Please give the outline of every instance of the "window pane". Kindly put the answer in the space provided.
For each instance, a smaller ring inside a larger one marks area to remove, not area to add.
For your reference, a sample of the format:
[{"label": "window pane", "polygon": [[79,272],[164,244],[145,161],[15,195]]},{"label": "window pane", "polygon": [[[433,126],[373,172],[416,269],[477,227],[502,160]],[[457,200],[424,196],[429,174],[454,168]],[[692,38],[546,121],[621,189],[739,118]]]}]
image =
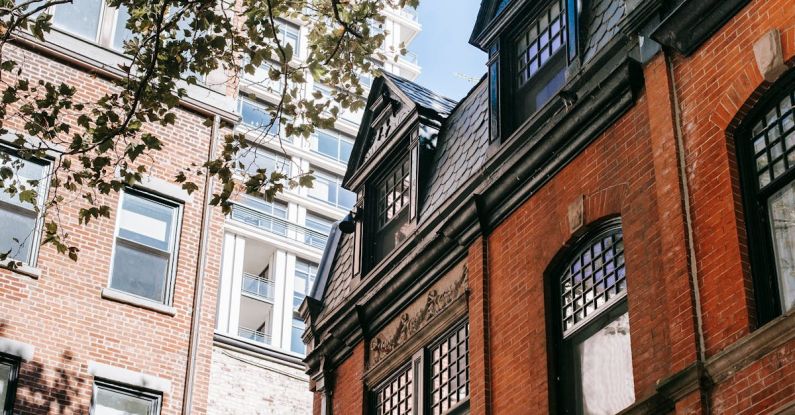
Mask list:
[{"label": "window pane", "polygon": [[15,176],[14,180],[5,181],[4,188],[0,189],[0,202],[7,202],[33,211],[34,207],[28,202],[20,202],[18,193],[12,196],[5,191],[7,187],[13,182],[17,185],[18,191],[20,186],[37,190],[40,204],[43,200],[47,182],[47,170],[46,165],[31,161],[21,159],[10,154],[4,153],[1,157],[9,157],[8,162],[1,158],[2,167],[10,169]]},{"label": "window pane", "polygon": [[795,306],[795,181],[771,197],[769,201],[769,211],[773,237],[778,279],[783,311],[789,310]]},{"label": "window pane", "polygon": [[293,307],[294,309],[298,309],[306,296],[312,289],[317,273],[317,265],[302,260],[296,259],[294,282]]},{"label": "window pane", "polygon": [[468,340],[468,323],[453,333],[436,346],[430,350],[431,360],[431,414],[440,415],[445,413],[459,402],[465,400],[469,395]]},{"label": "window pane", "polygon": [[375,391],[376,397],[376,415],[408,415],[413,413],[413,372],[410,366],[403,369],[384,385]]},{"label": "window pane", "polygon": [[8,389],[10,388],[11,376],[13,371],[13,367],[9,364],[4,363],[0,363],[0,405],[4,405],[6,401],[8,394]]},{"label": "window pane", "polygon": [[119,236],[128,240],[137,242],[162,251],[170,251],[176,208],[143,198],[130,193],[125,193],[121,212]]},{"label": "window pane", "polygon": [[86,38],[92,41],[96,40],[102,7],[102,0],[73,0],[72,4],[60,4],[55,7],[52,20],[54,25],[69,32]]},{"label": "window pane", "polygon": [[323,132],[317,132],[317,151],[320,153],[336,159],[338,158],[338,138],[327,133]]},{"label": "window pane", "polygon": [[256,128],[271,127],[266,133],[274,135],[278,134],[279,128],[278,120],[274,121],[272,126],[271,123],[271,116],[267,108],[263,106],[247,100],[241,100],[240,104],[241,122],[245,125]]},{"label": "window pane", "polygon": [[303,333],[305,328],[304,323],[302,320],[294,318],[293,321],[291,335],[291,351],[298,353],[304,354],[306,350],[302,338]]},{"label": "window pane", "polygon": [[583,414],[588,415],[607,415],[617,413],[634,402],[635,398],[631,356],[630,333],[628,314],[625,313],[577,346],[580,370],[580,384],[582,392]]},{"label": "window pane", "polygon": [[353,143],[344,139],[340,141],[340,155],[339,160],[345,163],[348,163],[350,156],[352,151]]},{"label": "window pane", "polygon": [[169,255],[158,255],[138,249],[121,241],[117,240],[114,256],[114,264],[111,282],[111,288],[160,302],[164,302],[169,260]]},{"label": "window pane", "polygon": [[10,258],[26,263],[28,263],[30,259],[36,226],[36,214],[32,211],[25,210],[0,202],[0,236],[0,252],[10,252]]},{"label": "window pane", "polygon": [[149,415],[153,405],[152,400],[120,392],[98,388],[94,401],[94,415]]},{"label": "window pane", "polygon": [[126,24],[129,18],[130,18],[128,10],[126,6],[122,6],[118,9],[116,17],[113,39],[113,48],[121,51],[123,48],[123,42],[132,38],[132,32],[126,28]]}]

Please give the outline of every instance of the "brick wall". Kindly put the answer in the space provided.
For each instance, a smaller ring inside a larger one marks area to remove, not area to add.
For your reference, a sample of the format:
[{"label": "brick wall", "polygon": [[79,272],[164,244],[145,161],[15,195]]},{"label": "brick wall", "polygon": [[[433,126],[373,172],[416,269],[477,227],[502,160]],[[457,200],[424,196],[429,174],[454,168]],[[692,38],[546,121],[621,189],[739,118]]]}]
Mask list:
[{"label": "brick wall", "polygon": [[308,387],[308,377],[302,370],[279,363],[228,350],[220,347],[214,347],[212,353],[212,366],[208,413],[216,415],[282,415],[307,414],[312,412],[313,396]]},{"label": "brick wall", "polygon": [[[70,200],[61,207],[61,224],[70,236],[69,242],[80,247],[79,262],[74,263],[48,245],[40,249],[37,266],[41,269],[41,278],[35,279],[6,270],[0,270],[0,336],[36,346],[34,359],[21,365],[19,386],[15,411],[27,414],[62,413],[88,413],[93,381],[87,370],[88,361],[93,361],[153,375],[170,381],[172,390],[164,395],[162,414],[180,414],[184,388],[200,235],[204,182],[198,181],[199,189],[184,206],[173,300],[176,316],[170,316],[101,298],[100,290],[108,285],[118,195],[100,198],[112,207],[111,218],[91,222],[86,226],[77,225],[77,212],[82,203]],[[163,149],[146,162],[153,176],[170,182],[180,168],[193,162],[200,164],[206,159],[212,130],[203,124],[205,117],[177,109],[177,124],[169,127],[146,127],[163,138]],[[195,413],[205,413],[216,290],[213,276],[219,275],[221,244],[220,212],[214,212],[207,265],[208,284],[204,288],[204,300],[195,395]],[[63,81],[78,86],[78,101],[95,99],[111,88],[109,83],[93,75],[29,51],[6,49],[21,62],[24,73],[33,79],[42,78],[55,83]],[[19,128],[19,119],[4,120],[6,128]]]}]

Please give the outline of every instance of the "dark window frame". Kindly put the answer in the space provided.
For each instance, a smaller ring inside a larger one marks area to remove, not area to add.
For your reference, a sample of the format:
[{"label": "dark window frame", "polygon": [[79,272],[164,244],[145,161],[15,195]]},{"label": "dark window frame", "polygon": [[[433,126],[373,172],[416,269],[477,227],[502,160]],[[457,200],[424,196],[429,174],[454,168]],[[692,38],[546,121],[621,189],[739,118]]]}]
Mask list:
[{"label": "dark window frame", "polygon": [[583,404],[580,383],[580,371],[577,355],[577,346],[629,311],[627,287],[615,300],[609,301],[599,312],[575,324],[569,332],[565,331],[563,325],[563,307],[561,283],[561,277],[585,248],[593,246],[595,242],[616,231],[623,233],[621,217],[613,217],[601,221],[580,232],[570,244],[563,249],[553,261],[545,275],[545,303],[547,308],[546,317],[549,399],[549,413],[570,414],[581,415]]},{"label": "dark window frame", "polygon": [[0,353],[0,363],[11,367],[8,381],[5,402],[2,402],[2,411],[0,415],[12,415],[15,401],[16,401],[16,391],[18,387],[19,377],[19,372],[21,363],[21,359],[18,357]]},{"label": "dark window frame", "polygon": [[139,398],[150,400],[150,406],[148,415],[159,415],[162,409],[163,393],[152,390],[131,386],[105,379],[99,378],[95,378],[92,387],[92,394],[89,415],[96,415],[95,409],[97,396],[97,391],[101,389]]},{"label": "dark window frame", "polygon": [[[781,100],[788,96],[795,96],[795,72],[789,71],[771,90],[746,116],[734,135],[736,154],[744,212],[748,252],[751,265],[751,275],[754,294],[756,325],[761,326],[776,318],[784,312],[780,294],[778,275],[775,262],[774,241],[769,224],[769,211],[767,203],[773,195],[795,182],[795,168],[790,169],[760,188],[754,146],[753,128],[768,112],[777,107]],[[783,143],[784,134],[780,135]],[[783,155],[786,159],[786,149]]]},{"label": "dark window frame", "polygon": [[[363,244],[364,251],[362,265],[365,274],[375,268],[397,250],[403,241],[395,245],[390,251],[379,257],[377,253],[377,246],[380,242],[384,232],[397,223],[405,215],[405,223],[410,223],[412,219],[410,213],[413,202],[411,186],[415,183],[414,177],[416,173],[412,165],[410,152],[398,150],[387,158],[388,162],[381,166],[378,173],[368,181],[365,187],[365,206],[377,207],[373,209],[365,209],[366,214],[363,241],[370,241]],[[404,162],[408,163],[409,178],[408,201],[392,218],[383,225],[379,224],[379,214],[378,210],[379,202],[379,186],[401,166]]]}]

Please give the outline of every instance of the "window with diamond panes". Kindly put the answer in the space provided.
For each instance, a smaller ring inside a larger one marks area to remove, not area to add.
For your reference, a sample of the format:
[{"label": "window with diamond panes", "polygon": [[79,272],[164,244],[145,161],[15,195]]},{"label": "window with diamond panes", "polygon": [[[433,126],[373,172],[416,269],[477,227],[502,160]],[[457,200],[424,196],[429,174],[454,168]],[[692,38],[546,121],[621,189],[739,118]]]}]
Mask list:
[{"label": "window with diamond panes", "polygon": [[523,85],[539,71],[566,43],[566,19],[565,8],[563,0],[555,0],[529,27],[525,33],[517,41],[517,51],[519,86]]},{"label": "window with diamond panes", "polygon": [[431,414],[438,415],[444,414],[461,402],[467,399],[469,395],[468,332],[469,327],[468,323],[463,325],[439,343],[431,348],[430,353],[431,360],[430,364],[431,388],[430,402]]},{"label": "window with diamond panes", "polygon": [[413,373],[410,365],[403,369],[380,387],[376,391],[375,403],[377,415],[409,415],[413,413],[413,403],[412,399],[413,381]]},{"label": "window with diamond panes", "polygon": [[626,294],[626,277],[624,261],[623,234],[620,228],[616,227],[609,230],[594,239],[577,253],[561,277],[561,297],[562,311],[561,316],[564,335],[569,333],[582,322],[587,320],[606,309],[607,305]]},{"label": "window with diamond panes", "polygon": [[795,167],[795,115],[793,111],[795,104],[795,91],[788,94],[755,124],[752,131],[753,139],[753,145],[759,188],[763,188]]},{"label": "window with diamond panes", "polygon": [[407,158],[390,173],[381,183],[378,187],[378,227],[382,228],[398,215],[401,210],[409,205],[410,185],[410,160]]}]

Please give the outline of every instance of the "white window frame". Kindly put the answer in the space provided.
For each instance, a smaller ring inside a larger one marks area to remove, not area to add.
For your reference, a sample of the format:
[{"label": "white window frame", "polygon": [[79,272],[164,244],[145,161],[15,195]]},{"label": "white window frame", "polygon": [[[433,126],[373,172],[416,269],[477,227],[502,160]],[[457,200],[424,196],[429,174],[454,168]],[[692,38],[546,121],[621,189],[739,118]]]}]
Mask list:
[{"label": "white window frame", "polygon": [[[35,159],[25,161],[40,164],[43,168],[44,175],[41,179],[39,184],[37,205],[39,209],[36,218],[36,222],[34,227],[32,237],[30,241],[30,251],[28,261],[23,263],[31,268],[36,266],[40,249],[41,236],[44,219],[44,206],[47,199],[49,188],[49,179],[52,172],[52,165],[49,160]],[[14,158],[21,159],[17,154],[17,150],[12,147],[0,143],[0,151],[9,155]],[[17,260],[9,258],[11,260],[17,261]],[[1,192],[6,190],[0,189]]]},{"label": "white window frame", "polygon": [[[129,295],[144,302],[172,306],[175,286],[178,257],[180,244],[181,228],[184,210],[184,203],[152,193],[142,189],[133,189],[127,188],[119,192],[119,199],[116,212],[116,220],[113,238],[112,252],[109,269],[107,284],[108,289]],[[171,250],[166,278],[166,288],[164,294],[164,298],[162,302],[117,289],[111,286],[116,255],[116,251],[121,221],[123,202],[128,192],[148,200],[174,206],[176,212],[172,226],[173,237],[171,243]]]},{"label": "white window frame", "polygon": [[116,393],[142,398],[150,401],[150,408],[147,415],[159,415],[161,411],[163,398],[162,393],[151,391],[136,387],[124,385],[103,379],[95,379],[92,388],[92,396],[89,415],[98,415],[96,411],[96,400],[100,389]]},{"label": "white window frame", "polygon": [[[55,8],[58,6],[53,6],[47,9],[46,13],[53,15],[53,28],[70,36],[87,41],[117,52],[122,52],[121,50],[114,47],[114,37],[119,17],[118,9],[110,6],[105,1],[101,1],[101,7],[99,15],[98,24],[96,31],[96,35],[93,39],[73,32],[66,28],[55,23]],[[61,6],[67,6],[66,3]]]}]

